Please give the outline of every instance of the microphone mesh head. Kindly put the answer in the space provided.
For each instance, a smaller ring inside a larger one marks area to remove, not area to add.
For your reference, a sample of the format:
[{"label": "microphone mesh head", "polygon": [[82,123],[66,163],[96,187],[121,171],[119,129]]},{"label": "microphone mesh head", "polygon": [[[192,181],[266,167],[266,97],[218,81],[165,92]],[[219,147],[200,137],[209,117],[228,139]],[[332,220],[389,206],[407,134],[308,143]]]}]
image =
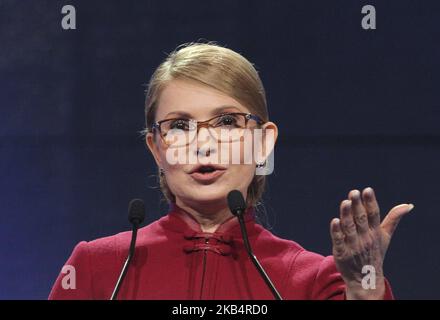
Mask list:
[{"label": "microphone mesh head", "polygon": [[245,211],[246,207],[246,204],[244,199],[243,196],[240,191],[236,190],[233,190],[228,193],[227,198],[228,205],[231,212],[235,215],[241,214]]},{"label": "microphone mesh head", "polygon": [[139,224],[142,223],[145,217],[145,206],[143,200],[139,199],[134,199],[130,201],[129,206],[129,212],[128,219],[130,223],[135,223],[135,222]]}]

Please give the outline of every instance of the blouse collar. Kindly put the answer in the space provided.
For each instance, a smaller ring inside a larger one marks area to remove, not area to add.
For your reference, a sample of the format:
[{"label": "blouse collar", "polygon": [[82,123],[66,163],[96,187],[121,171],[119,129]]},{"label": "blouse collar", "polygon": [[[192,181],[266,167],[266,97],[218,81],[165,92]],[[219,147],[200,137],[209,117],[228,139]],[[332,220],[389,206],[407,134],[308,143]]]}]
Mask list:
[{"label": "blouse collar", "polygon": [[[200,225],[196,219],[188,212],[174,203],[170,203],[167,217],[168,223],[165,224],[167,228],[176,232],[186,233],[190,232],[203,233]],[[233,237],[241,237],[241,232],[238,220],[234,215],[223,222],[213,234],[226,234]],[[255,232],[255,207],[248,207],[244,214],[244,219],[247,229],[248,234],[251,235]]]}]

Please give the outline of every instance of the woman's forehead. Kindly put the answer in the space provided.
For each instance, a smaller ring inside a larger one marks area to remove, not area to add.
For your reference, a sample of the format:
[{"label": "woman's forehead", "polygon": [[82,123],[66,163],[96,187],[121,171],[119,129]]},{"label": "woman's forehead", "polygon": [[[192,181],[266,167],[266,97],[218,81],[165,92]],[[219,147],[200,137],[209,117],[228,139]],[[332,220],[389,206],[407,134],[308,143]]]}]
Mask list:
[{"label": "woman's forehead", "polygon": [[189,81],[173,80],[164,87],[159,99],[159,103],[156,115],[157,120],[165,117],[180,116],[185,116],[202,119],[207,117],[226,112],[249,112],[248,109],[233,98],[224,94],[216,89]]}]

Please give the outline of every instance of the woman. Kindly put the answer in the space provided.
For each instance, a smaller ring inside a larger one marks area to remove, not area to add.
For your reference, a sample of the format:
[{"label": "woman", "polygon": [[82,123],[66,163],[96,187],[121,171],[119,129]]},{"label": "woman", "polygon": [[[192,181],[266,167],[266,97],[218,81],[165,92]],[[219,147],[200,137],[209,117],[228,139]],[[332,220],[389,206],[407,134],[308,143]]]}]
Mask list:
[{"label": "woman", "polygon": [[[333,256],[326,257],[307,251],[295,242],[278,238],[255,222],[255,208],[263,193],[266,176],[256,174],[257,169],[267,164],[278,133],[276,124],[269,122],[264,89],[257,72],[249,61],[234,51],[212,44],[191,43],[170,54],[154,73],[149,84],[146,101],[146,143],[158,166],[161,189],[171,205],[166,216],[139,230],[135,257],[119,294],[118,299],[273,299],[272,295],[250,260],[244,248],[238,221],[229,210],[226,198],[230,190],[239,190],[246,200],[245,222],[252,248],[283,299],[392,299],[391,290],[383,274],[383,260],[393,233],[401,217],[414,207],[410,204],[402,204],[392,208],[381,224],[378,206],[373,189],[352,190],[340,205],[340,217],[331,220],[330,231],[333,242]],[[125,232],[113,236],[77,245],[66,265],[75,271],[74,285],[64,280],[68,273],[61,273],[53,287],[49,299],[109,299],[127,254],[131,233]],[[266,139],[258,140],[254,145],[263,154],[262,159],[242,160],[250,153],[242,138],[247,134],[255,135],[258,129],[264,138],[271,134],[273,143]],[[231,161],[233,149],[238,146],[240,161]],[[219,161],[220,156],[227,154],[227,161]]]}]

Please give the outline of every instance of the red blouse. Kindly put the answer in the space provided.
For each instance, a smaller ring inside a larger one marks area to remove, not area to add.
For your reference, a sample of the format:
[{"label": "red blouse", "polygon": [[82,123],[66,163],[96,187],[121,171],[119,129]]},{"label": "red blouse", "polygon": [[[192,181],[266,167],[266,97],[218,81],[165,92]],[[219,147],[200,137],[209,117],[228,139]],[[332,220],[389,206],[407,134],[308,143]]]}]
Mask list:
[{"label": "red blouse", "polygon": [[[247,255],[242,239],[238,220],[233,217],[226,221],[213,233],[204,233],[197,222],[191,215],[173,204],[167,215],[145,227],[139,229],[136,247],[136,252],[118,295],[118,299],[271,299],[274,298]],[[250,242],[254,252],[281,295],[285,299],[345,299],[345,285],[336,267],[332,256],[324,257],[318,254],[307,251],[295,242],[279,238],[255,222],[254,210],[249,208],[244,216]],[[116,235],[78,244],[66,264],[70,268],[68,273],[60,272],[48,299],[109,299],[126,258],[131,237],[131,232],[124,232]],[[393,298],[389,284],[386,282],[385,300]],[[66,286],[63,278],[69,276],[70,286]]]}]

